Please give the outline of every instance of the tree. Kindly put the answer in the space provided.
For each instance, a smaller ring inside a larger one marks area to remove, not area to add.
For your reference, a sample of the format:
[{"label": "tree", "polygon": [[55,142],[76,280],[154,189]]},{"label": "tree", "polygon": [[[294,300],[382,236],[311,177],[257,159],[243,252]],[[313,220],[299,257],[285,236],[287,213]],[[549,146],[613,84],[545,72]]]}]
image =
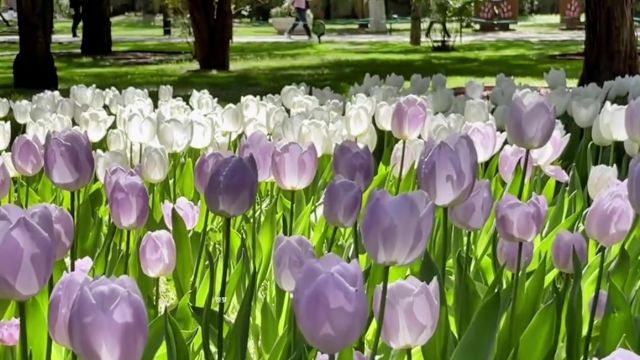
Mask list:
[{"label": "tree", "polygon": [[108,55],[112,53],[111,21],[110,22],[111,9],[110,0],[84,0],[82,10],[83,14],[83,31],[81,49],[82,55]]},{"label": "tree", "polygon": [[53,56],[51,52],[51,47],[53,24],[53,0],[17,0],[19,32],[19,52],[15,59],[13,66],[14,88],[35,89],[58,89],[58,78]]},{"label": "tree", "polygon": [[229,61],[230,44],[232,33],[232,15],[231,0],[219,0],[215,3],[210,0],[189,0],[189,10],[195,41],[195,54],[201,70],[212,70],[229,71]]},{"label": "tree", "polygon": [[634,21],[634,0],[586,0],[586,33],[583,70],[579,85],[584,85],[594,82],[601,85],[607,80],[628,74],[633,75],[638,73],[638,59],[636,47],[636,39]]},{"label": "tree", "polygon": [[421,29],[422,18],[422,14],[421,10],[422,6],[421,0],[411,0],[411,14],[410,37],[410,44],[418,47],[421,43],[422,30]]}]

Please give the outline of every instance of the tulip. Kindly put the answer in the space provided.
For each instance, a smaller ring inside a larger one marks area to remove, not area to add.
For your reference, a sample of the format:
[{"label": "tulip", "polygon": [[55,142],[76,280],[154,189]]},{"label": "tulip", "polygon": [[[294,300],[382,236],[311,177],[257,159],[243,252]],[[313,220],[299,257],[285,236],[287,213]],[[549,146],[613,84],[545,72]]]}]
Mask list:
[{"label": "tulip", "polygon": [[471,99],[465,101],[464,113],[464,117],[467,122],[485,122],[489,121],[489,111],[488,104],[486,101],[479,99]]},{"label": "tulip", "polygon": [[490,214],[493,207],[493,201],[491,185],[488,181],[484,180],[475,183],[474,188],[469,197],[462,203],[448,209],[449,218],[453,224],[462,229],[469,231],[475,231],[483,228]]},{"label": "tulip", "polygon": [[420,134],[427,121],[427,103],[420,98],[412,95],[408,95],[397,102],[394,109],[391,122],[391,131],[396,138],[403,140],[407,140],[416,139]]},{"label": "tulip", "polygon": [[288,237],[281,235],[275,238],[273,253],[273,258],[274,274],[276,282],[280,288],[288,292],[293,292],[296,286],[296,282],[301,274],[301,271],[306,262],[315,258],[315,250],[309,240],[302,236],[294,236]]},{"label": "tulip", "polygon": [[466,135],[453,135],[434,146],[428,146],[419,161],[418,170],[418,180],[420,188],[427,192],[436,205],[444,207],[455,206],[465,201],[472,192],[477,174],[478,163],[476,151],[471,138]]},{"label": "tulip", "polygon": [[142,179],[132,170],[127,171],[117,176],[113,175],[115,168],[107,175],[106,184],[110,212],[113,223],[120,229],[128,230],[139,229],[143,228],[147,221],[149,213],[149,194]]},{"label": "tulip", "polygon": [[501,149],[506,139],[506,133],[499,133],[496,129],[495,123],[488,121],[490,122],[481,122],[465,123],[462,129],[462,132],[468,135],[473,142],[478,158],[478,163],[482,164],[486,162]]},{"label": "tulip", "polygon": [[315,177],[318,164],[317,153],[314,145],[310,144],[305,150],[298,143],[288,143],[281,147],[274,150],[272,157],[272,173],[276,182],[281,189],[288,190],[300,190],[309,186]]},{"label": "tulip", "polygon": [[371,183],[373,179],[375,171],[375,166],[373,157],[368,146],[361,148],[353,141],[347,140],[336,146],[333,156],[333,172],[335,176],[339,176],[352,181],[359,185],[363,191],[367,189]]},{"label": "tulip", "polygon": [[119,278],[102,278],[95,280],[81,288],[71,308],[69,322],[69,337],[73,350],[81,359],[141,359],[148,339],[148,318],[144,302],[135,281],[126,275]]},{"label": "tulip", "polygon": [[425,141],[431,139],[437,142],[443,141],[447,138],[455,134],[460,134],[465,123],[463,115],[453,113],[446,116],[442,114],[437,114],[432,117],[430,126],[425,126],[421,135]]},{"label": "tulip", "polygon": [[560,117],[566,112],[569,107],[571,100],[571,93],[564,87],[558,87],[547,94],[546,98],[554,105],[556,117]]},{"label": "tulip", "polygon": [[99,142],[105,137],[108,129],[113,123],[115,118],[113,116],[109,116],[105,110],[101,108],[99,109],[90,108],[85,111],[82,111],[76,118],[78,124],[81,131],[87,134],[88,139],[92,142]]},{"label": "tulip", "polygon": [[587,256],[587,243],[584,237],[579,233],[572,233],[566,230],[562,230],[558,234],[553,244],[552,251],[554,266],[564,273],[573,274],[574,272],[573,256],[576,255],[582,265],[586,264]]},{"label": "tulip", "polygon": [[[502,265],[504,265],[507,270],[513,273],[526,269],[530,265],[533,255],[533,242],[518,243],[506,240],[501,238],[498,242],[497,249],[497,256],[498,262]],[[518,270],[518,248],[521,243],[522,251],[520,259],[520,267]]]},{"label": "tulip", "polygon": [[69,337],[69,320],[71,316],[71,309],[80,289],[91,282],[91,278],[86,273],[77,270],[72,272],[64,274],[52,291],[49,304],[48,319],[48,327],[51,338],[57,343],[67,348],[71,348],[71,343]]},{"label": "tulip", "polygon": [[[368,110],[365,106],[356,105],[349,108],[345,115],[345,123],[347,131],[350,136],[357,137],[363,134],[367,129],[371,123],[371,117]],[[392,124],[393,127],[393,121]]]},{"label": "tulip", "polygon": [[128,168],[129,166],[129,160],[127,156],[124,152],[120,151],[108,151],[104,153],[100,150],[96,150],[94,155],[95,163],[95,173],[97,178],[100,182],[104,182],[106,174],[113,168],[117,166],[119,167]]},{"label": "tulip", "polygon": [[186,119],[182,121],[177,119],[170,119],[159,124],[157,137],[161,145],[165,147],[169,153],[181,153],[185,151],[190,144],[193,134],[193,125],[191,121]]},{"label": "tulip", "polygon": [[130,141],[135,144],[146,144],[152,141],[156,137],[158,126],[157,120],[154,116],[148,115],[144,115],[135,111],[129,115],[126,121],[125,131]]},{"label": "tulip", "polygon": [[510,143],[526,149],[534,149],[539,148],[547,143],[553,132],[555,125],[555,111],[552,104],[545,98],[538,96],[528,96],[525,98],[515,95],[510,110],[510,114],[506,122],[506,130],[508,139]]},{"label": "tulip", "polygon": [[[602,290],[600,290],[597,299],[598,299],[595,312],[595,319],[600,320],[602,320],[606,312],[608,303],[608,295],[606,291]],[[589,303],[589,308],[590,312],[593,305],[593,301],[594,303],[596,296],[595,298],[595,294],[591,299]]]},{"label": "tulip", "polygon": [[411,263],[423,254],[431,235],[434,218],[434,206],[425,192],[419,191],[403,194],[393,197],[385,190],[372,192],[361,227],[362,239],[367,252],[375,262],[384,265],[406,265]]},{"label": "tulip", "polygon": [[506,145],[500,154],[498,167],[499,175],[505,183],[511,183],[515,172],[518,166],[522,169],[525,165],[525,162],[527,163],[525,178],[529,179],[533,170],[533,162],[529,154],[529,161],[525,161],[525,159],[526,150],[516,146],[510,145]]},{"label": "tulip", "polygon": [[143,152],[140,164],[141,175],[144,180],[150,183],[157,184],[165,180],[168,174],[170,166],[169,158],[166,150],[162,147],[146,146]]},{"label": "tulip", "polygon": [[626,349],[619,348],[614,351],[606,357],[601,359],[602,360],[640,360],[640,355]]},{"label": "tulip", "polygon": [[74,240],[75,230],[74,221],[71,215],[63,208],[55,205],[45,204],[40,204],[34,206],[29,209],[28,214],[46,233],[50,235],[53,241],[55,260],[60,260],[64,258],[68,252]]},{"label": "tulip", "polygon": [[32,138],[26,135],[19,135],[14,141],[11,150],[13,164],[18,173],[24,176],[34,176],[41,170],[44,164],[43,153],[43,146],[37,138]]},{"label": "tulip", "polygon": [[254,132],[240,145],[238,153],[240,157],[247,157],[251,154],[255,159],[258,171],[258,179],[261,183],[272,178],[271,168],[272,160],[272,155],[275,149],[275,145],[271,142],[270,142],[265,134],[261,132]]},{"label": "tulip", "polygon": [[0,119],[6,117],[11,109],[11,105],[9,100],[4,98],[0,98]]},{"label": "tulip", "polygon": [[172,99],[173,97],[173,87],[170,85],[160,85],[158,89],[158,93],[159,101],[168,101]]},{"label": "tulip", "polygon": [[465,86],[465,96],[471,99],[480,99],[482,96],[483,91],[484,93],[484,84],[481,82],[479,82],[471,80],[472,81],[467,82]]},{"label": "tulip", "polygon": [[637,143],[640,143],[640,97],[630,101],[626,108],[625,113],[625,129],[628,135],[629,139]]},{"label": "tulip", "polygon": [[324,196],[323,209],[323,213],[328,223],[334,226],[347,228],[353,226],[357,219],[359,214],[362,201],[362,189],[353,181],[346,179],[338,179],[331,182],[326,189]]},{"label": "tulip", "polygon": [[224,159],[231,155],[230,154],[221,152],[213,152],[206,154],[202,155],[197,161],[195,167],[195,186],[197,191],[202,194],[204,193],[209,180],[213,171],[217,165],[219,163]]},{"label": "tulip", "polygon": [[189,230],[193,230],[196,226],[198,222],[200,213],[200,207],[194,204],[184,197],[179,197],[176,201],[175,205],[168,201],[165,201],[162,206],[164,222],[168,229],[172,231],[172,211],[174,208],[183,221],[188,231]]},{"label": "tulip", "polygon": [[0,321],[0,345],[5,346],[12,347],[18,345],[19,341],[20,331],[20,319],[12,319],[5,321]]},{"label": "tulip", "polygon": [[[409,349],[423,346],[433,335],[438,325],[440,308],[440,297],[438,280],[435,278],[428,284],[410,275],[406,280],[398,281],[388,286],[387,298],[385,306],[385,314],[382,331],[382,340],[393,349]],[[382,286],[378,285],[375,290],[373,304],[375,318],[379,321],[379,316]]]},{"label": "tulip", "polygon": [[255,160],[252,157],[244,158],[232,156],[221,161],[212,172],[204,193],[207,206],[210,211],[218,215],[230,218],[241,215],[247,211],[254,203],[256,199],[258,183],[258,178]]},{"label": "tulip", "polygon": [[143,238],[140,246],[139,253],[140,262],[142,270],[146,275],[152,278],[165,277],[173,273],[176,263],[176,247],[172,234],[165,230],[158,230],[160,231],[148,232]]},{"label": "tulip", "polygon": [[199,111],[192,111],[189,115],[193,129],[193,134],[189,146],[194,149],[203,149],[207,147],[212,143],[212,139],[214,130],[213,127],[214,125],[212,119]]},{"label": "tulip", "polygon": [[[640,213],[640,159],[634,158],[629,165],[629,173],[627,181],[627,185],[628,199],[636,213]],[[620,183],[614,181],[613,185]],[[608,188],[612,187],[610,185]]]},{"label": "tulip", "polygon": [[572,116],[577,125],[582,128],[587,128],[592,127],[600,111],[601,104],[598,100],[590,97],[576,97],[571,100],[568,110],[570,110]]},{"label": "tulip", "polygon": [[367,300],[365,292],[363,275],[357,260],[347,263],[334,254],[329,254],[317,260],[311,259],[306,262],[297,281],[302,286],[296,286],[293,295],[293,306],[298,327],[308,342],[322,352],[334,354],[351,345],[361,337],[368,320],[368,311]]},{"label": "tulip", "polygon": [[629,196],[632,192],[631,177],[629,183],[629,191],[626,183],[618,181],[605,190],[600,193],[594,200],[586,215],[585,222],[585,229],[588,236],[592,239],[597,241],[603,246],[610,247],[624,240],[627,234],[630,230],[635,216],[631,201],[633,201],[633,196]]},{"label": "tulip", "polygon": [[11,102],[11,105],[13,112],[14,119],[20,124],[23,125],[31,121],[30,113],[32,108],[31,102],[24,100],[20,100],[16,102]]},{"label": "tulip", "polygon": [[591,168],[588,179],[587,183],[587,187],[589,196],[592,200],[596,198],[599,193],[608,188],[612,184],[616,183],[618,176],[618,172],[617,167],[615,164],[612,166],[602,165],[598,165]]},{"label": "tulip", "polygon": [[44,148],[44,166],[45,172],[49,179],[57,186],[68,191],[75,191],[87,185],[91,180],[94,174],[95,162],[91,149],[91,145],[86,135],[75,130],[64,130],[66,131],[49,133],[46,140]]},{"label": "tulip", "polygon": [[386,131],[391,131],[391,124],[393,115],[395,108],[395,104],[390,104],[383,101],[378,102],[374,117],[376,126],[381,130]]},{"label": "tulip", "polygon": [[496,208],[496,226],[498,233],[503,240],[515,242],[532,242],[536,236],[542,232],[546,219],[548,211],[547,200],[542,196],[538,196],[534,195],[528,202],[524,203],[508,193],[504,198],[499,201]]},{"label": "tulip", "polygon": [[[392,174],[397,178],[402,177],[402,178],[406,177],[410,170],[418,166],[418,162],[425,146],[425,142],[421,139],[415,139],[404,142],[400,140],[394,147],[391,155],[390,164]],[[402,157],[403,153],[403,146],[404,148],[404,157]],[[402,174],[400,174],[401,168],[400,170],[402,164]]]},{"label": "tulip", "polygon": [[615,141],[624,141],[628,139],[628,137],[625,126],[626,107],[606,102],[599,115],[594,123],[592,131],[593,140],[596,145],[605,146],[611,145]]},{"label": "tulip", "polygon": [[563,126],[559,121],[549,140],[543,147],[536,149],[530,151],[531,159],[533,161],[533,165],[540,167],[545,174],[557,180],[557,181],[565,183],[569,181],[569,176],[561,167],[553,164],[563,153],[570,139],[570,134],[566,134]]},{"label": "tulip", "polygon": [[0,210],[0,227],[2,228],[0,240],[0,264],[13,264],[13,266],[0,267],[0,299],[24,301],[36,295],[43,289],[53,272],[54,256],[54,243],[47,233],[34,221],[28,218],[22,209],[12,206],[2,206]]},{"label": "tulip", "polygon": [[7,167],[5,163],[6,162],[1,159],[0,160],[0,199],[5,198],[9,193],[11,185],[11,176]]},{"label": "tulip", "polygon": [[561,87],[566,87],[567,83],[566,78],[566,74],[564,69],[556,69],[552,68],[548,73],[544,73],[544,78],[550,89],[555,89]]},{"label": "tulip", "polygon": [[11,123],[7,121],[1,121],[0,124],[0,151],[3,151],[8,148],[9,145],[11,141]]}]

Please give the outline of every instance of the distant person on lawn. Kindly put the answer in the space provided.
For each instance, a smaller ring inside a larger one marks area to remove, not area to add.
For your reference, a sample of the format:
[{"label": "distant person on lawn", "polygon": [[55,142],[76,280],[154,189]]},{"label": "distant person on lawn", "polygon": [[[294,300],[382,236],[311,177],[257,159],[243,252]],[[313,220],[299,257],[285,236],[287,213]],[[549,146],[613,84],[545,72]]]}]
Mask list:
[{"label": "distant person on lawn", "polygon": [[296,18],[294,22],[290,28],[285,34],[288,39],[292,39],[291,34],[301,22],[309,40],[312,38],[311,31],[309,27],[307,22],[306,13],[309,8],[309,0],[290,0],[290,5],[295,8]]},{"label": "distant person on lawn", "polygon": [[78,37],[77,30],[79,25],[82,20],[82,0],[70,0],[70,7],[73,11],[72,34],[73,37],[76,38]]}]

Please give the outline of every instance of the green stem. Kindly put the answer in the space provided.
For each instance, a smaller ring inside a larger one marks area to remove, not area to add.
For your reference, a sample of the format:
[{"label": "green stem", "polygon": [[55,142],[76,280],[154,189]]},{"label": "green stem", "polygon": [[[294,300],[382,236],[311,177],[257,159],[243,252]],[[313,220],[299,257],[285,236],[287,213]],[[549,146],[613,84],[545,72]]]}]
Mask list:
[{"label": "green stem", "polygon": [[[513,299],[512,303],[511,316],[509,324],[509,331],[510,343],[513,344],[513,336],[516,335],[514,330],[515,322],[517,307],[517,302],[519,283],[521,265],[521,261],[523,245],[520,241],[518,244],[517,262],[516,271],[514,275],[514,286],[512,298]],[[518,354],[519,342],[517,336],[516,336],[513,353],[514,353],[514,360],[517,360]]]},{"label": "green stem", "polygon": [[598,304],[600,290],[601,290],[603,274],[604,270],[606,247],[602,247],[599,251],[600,251],[600,261],[597,278],[595,293],[592,303],[586,339],[585,340],[585,344],[583,358],[585,360],[589,360],[589,354],[591,338],[593,330],[595,319],[595,315]]},{"label": "green stem", "polygon": [[404,165],[406,146],[406,141],[402,140],[402,149],[400,162],[400,166],[398,176],[398,181],[396,185],[395,194],[398,195],[399,193],[403,175]]},{"label": "green stem", "polygon": [[[448,246],[449,242],[448,233],[448,210],[445,208],[441,208],[443,221],[442,226],[442,244],[441,267],[441,276],[440,283],[441,289],[445,289],[446,280],[447,274],[446,268],[448,253]],[[445,292],[443,290],[441,293],[442,298],[441,303],[444,313],[444,320],[446,325],[446,329],[450,328],[449,327],[448,308],[446,298],[446,296],[442,296]],[[444,343],[443,348],[446,354],[448,350],[448,342],[449,334],[447,333],[444,338]]]},{"label": "green stem", "polygon": [[466,252],[465,257],[465,265],[464,272],[465,274],[470,270],[472,262],[471,255],[471,244],[472,232],[468,231],[466,235],[466,239],[465,252]]},{"label": "green stem", "polygon": [[412,360],[412,349],[407,349],[406,358],[408,360]]},{"label": "green stem", "polygon": [[330,354],[329,356],[328,354],[328,359],[331,360],[335,360],[335,354]]},{"label": "green stem", "polygon": [[296,355],[296,347],[297,343],[296,341],[297,333],[297,329],[296,318],[294,309],[293,304],[293,299],[291,296],[290,301],[290,320],[291,342],[291,347],[290,352],[291,358],[297,358]]},{"label": "green stem", "polygon": [[291,190],[290,210],[289,223],[288,236],[292,236],[293,234],[294,226],[295,218],[294,220],[295,214],[295,190]]},{"label": "green stem", "polygon": [[259,201],[259,196],[256,202],[256,203],[254,203],[252,211],[252,242],[251,247],[252,257],[252,266],[255,272],[257,270],[256,266],[257,252],[257,213],[256,215],[257,210],[257,201]]},{"label": "green stem", "polygon": [[353,236],[353,254],[351,258],[354,259],[358,259],[359,257],[359,252],[358,243],[359,239],[358,228],[358,224],[357,220],[356,220],[353,226],[352,234]]},{"label": "green stem", "polygon": [[161,315],[160,314],[160,278],[156,278],[155,281],[155,298],[154,296],[155,302],[155,311],[157,316]]},{"label": "green stem", "polygon": [[29,202],[30,188],[30,184],[29,177],[24,177],[25,187],[25,199],[24,206],[23,206],[26,210],[29,206]]},{"label": "green stem", "polygon": [[378,322],[376,333],[373,346],[371,350],[370,360],[375,360],[377,352],[381,334],[383,326],[385,313],[387,293],[389,277],[390,266],[385,266],[384,268],[382,293],[381,293]]},{"label": "green stem", "polygon": [[525,156],[524,161],[521,181],[520,186],[518,192],[518,199],[523,200],[524,190],[526,183],[527,167],[528,169],[530,154],[530,150],[527,149],[525,152]]},{"label": "green stem", "polygon": [[[52,349],[52,341],[51,337],[48,333],[47,335],[46,352],[45,360],[49,360],[51,359]],[[53,275],[49,278],[48,285],[48,290],[49,298],[51,298],[51,295],[53,291],[54,286]]]},{"label": "green stem", "polygon": [[222,273],[222,277],[220,293],[218,300],[218,336],[217,340],[218,360],[222,360],[224,354],[223,350],[224,340],[224,315],[225,301],[223,301],[225,296],[227,283],[227,274],[229,265],[230,255],[231,222],[232,218],[225,218],[224,221],[224,255]]},{"label": "green stem", "polygon": [[212,303],[213,295],[215,291],[215,281],[216,275],[215,271],[216,265],[213,260],[213,256],[211,255],[211,251],[207,250],[207,258],[210,264],[210,269],[214,269],[209,274],[209,291],[205,300],[203,315],[202,332],[202,344],[204,355],[205,360],[213,360],[214,358],[211,351],[210,342],[210,326],[208,325],[210,322],[209,316]]},{"label": "green stem", "polygon": [[21,360],[29,360],[29,350],[27,332],[27,325],[26,306],[25,302],[20,301],[18,304],[18,308],[20,320],[20,338],[19,340],[20,344],[20,348]]},{"label": "green stem", "polygon": [[332,249],[336,236],[338,228],[339,227],[334,227],[332,233],[330,240],[328,244],[327,253],[330,253]]},{"label": "green stem", "polygon": [[[76,192],[72,191],[70,193],[70,213],[74,220],[74,227],[77,228],[77,224],[76,203]],[[71,245],[70,254],[70,265],[71,271],[75,271],[75,263],[77,256],[77,246],[76,241],[78,240],[76,235]]]},{"label": "green stem", "polygon": [[202,229],[199,248],[193,275],[191,283],[191,291],[190,300],[191,304],[195,305],[196,295],[196,286],[198,283],[200,276],[200,267],[204,253],[205,246],[207,233],[208,232],[210,212],[205,208],[206,213],[205,214],[203,229]]},{"label": "green stem", "polygon": [[128,274],[129,266],[130,249],[131,245],[131,230],[125,230],[126,235],[125,246],[124,270],[124,274]]},{"label": "green stem", "polygon": [[614,164],[615,160],[615,146],[613,143],[609,148],[609,163],[608,161],[609,166],[612,166]]}]

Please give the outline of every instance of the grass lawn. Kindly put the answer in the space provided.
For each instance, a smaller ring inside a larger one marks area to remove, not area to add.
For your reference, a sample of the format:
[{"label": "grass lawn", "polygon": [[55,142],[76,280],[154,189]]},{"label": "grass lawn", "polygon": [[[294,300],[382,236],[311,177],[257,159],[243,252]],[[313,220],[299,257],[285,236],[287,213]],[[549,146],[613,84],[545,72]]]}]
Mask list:
[{"label": "grass lawn", "polygon": [[[581,61],[553,60],[552,54],[581,51],[582,44],[578,42],[503,42],[463,44],[457,51],[449,53],[432,53],[428,47],[413,47],[403,44],[375,43],[258,43],[236,44],[232,46],[232,71],[227,73],[205,73],[197,71],[197,63],[191,59],[188,45],[181,43],[168,44],[164,43],[145,42],[141,43],[116,43],[113,49],[117,51],[176,51],[170,58],[141,64],[125,60],[106,57],[82,57],[77,54],[78,44],[54,45],[61,90],[65,92],[73,84],[94,84],[103,88],[113,86],[120,88],[131,86],[148,88],[152,91],[162,84],[173,84],[178,95],[187,95],[191,89],[208,89],[223,102],[236,101],[244,94],[264,94],[278,92],[282,86],[295,82],[302,82],[319,87],[329,86],[344,93],[354,82],[361,81],[365,73],[386,75],[394,72],[408,77],[414,73],[429,75],[440,72],[449,76],[450,86],[460,86],[470,79],[484,80],[486,84],[493,84],[496,74],[503,72],[516,77],[517,82],[543,85],[542,74],[551,67],[561,67],[566,68],[570,84],[575,84],[580,73]],[[21,96],[12,89],[12,63],[17,46],[13,44],[0,44],[0,96]]]}]

